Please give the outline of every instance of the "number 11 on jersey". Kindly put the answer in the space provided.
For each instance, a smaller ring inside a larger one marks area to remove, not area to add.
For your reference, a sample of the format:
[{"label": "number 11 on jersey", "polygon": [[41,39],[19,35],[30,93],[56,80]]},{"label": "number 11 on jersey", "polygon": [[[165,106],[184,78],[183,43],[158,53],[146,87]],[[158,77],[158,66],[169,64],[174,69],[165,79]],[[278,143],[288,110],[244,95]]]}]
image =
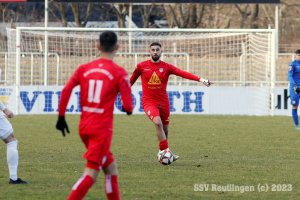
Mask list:
[{"label": "number 11 on jersey", "polygon": [[[88,98],[88,102],[99,103],[100,103],[100,96],[103,84],[103,81],[101,80],[90,79],[89,81]],[[95,81],[96,83],[96,88],[94,91],[95,85]]]}]

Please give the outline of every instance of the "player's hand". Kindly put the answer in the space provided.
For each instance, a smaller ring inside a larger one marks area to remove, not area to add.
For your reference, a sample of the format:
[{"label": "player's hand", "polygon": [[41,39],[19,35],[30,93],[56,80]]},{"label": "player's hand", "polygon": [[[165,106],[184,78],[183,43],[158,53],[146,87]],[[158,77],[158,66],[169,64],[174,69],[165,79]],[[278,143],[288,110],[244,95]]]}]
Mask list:
[{"label": "player's hand", "polygon": [[[131,115],[132,113],[133,112],[128,112],[124,110],[123,106],[122,105],[121,110],[122,112],[126,112],[128,114],[126,115]],[[123,97],[120,96],[119,102],[123,101],[122,100],[121,98]]]},{"label": "player's hand", "polygon": [[2,112],[6,115],[7,115],[8,118],[12,118],[14,116],[12,112],[10,110],[6,109]]},{"label": "player's hand", "polygon": [[123,105],[121,109],[122,112],[126,112],[128,114],[126,115],[131,115],[132,113],[133,112],[128,112],[124,110]]},{"label": "player's hand", "polygon": [[206,79],[202,78],[201,77],[199,81],[201,82],[208,87],[212,84],[214,83]]},{"label": "player's hand", "polygon": [[57,129],[61,131],[62,131],[62,134],[65,138],[65,134],[64,130],[65,128],[67,132],[70,133],[64,116],[59,116],[56,126]]},{"label": "player's hand", "polygon": [[295,84],[293,85],[295,93],[298,94],[300,93],[300,87]]}]

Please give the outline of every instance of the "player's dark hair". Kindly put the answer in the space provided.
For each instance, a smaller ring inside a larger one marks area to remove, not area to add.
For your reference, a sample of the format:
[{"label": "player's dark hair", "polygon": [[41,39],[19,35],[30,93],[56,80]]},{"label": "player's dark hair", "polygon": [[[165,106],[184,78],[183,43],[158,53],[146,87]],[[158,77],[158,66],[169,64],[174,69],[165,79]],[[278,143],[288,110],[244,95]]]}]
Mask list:
[{"label": "player's dark hair", "polygon": [[161,44],[157,42],[153,42],[150,46],[151,49],[151,46],[160,46],[161,48]]},{"label": "player's dark hair", "polygon": [[299,49],[295,51],[295,54],[300,54],[300,49]]},{"label": "player's dark hair", "polygon": [[111,53],[109,52],[113,52],[115,50],[117,43],[117,36],[115,32],[111,31],[104,31],[104,32],[100,34],[99,40],[101,49],[101,51]]}]

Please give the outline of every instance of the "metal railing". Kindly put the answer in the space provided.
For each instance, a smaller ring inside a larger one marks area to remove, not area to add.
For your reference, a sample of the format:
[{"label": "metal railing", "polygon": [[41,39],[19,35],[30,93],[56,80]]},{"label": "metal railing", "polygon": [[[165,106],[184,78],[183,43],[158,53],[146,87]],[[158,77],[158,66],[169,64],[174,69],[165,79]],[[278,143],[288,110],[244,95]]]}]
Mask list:
[{"label": "metal railing", "polygon": [[[244,57],[249,56],[265,56],[266,58],[266,66],[269,65],[268,60],[268,54],[244,54],[240,55],[240,81],[235,81],[233,82],[233,86],[237,85],[236,84],[236,83],[240,83],[243,85],[245,85],[246,83],[251,83],[251,81],[247,81],[246,80],[246,66]],[[281,56],[291,56],[291,61],[293,61],[295,56],[295,53],[280,53],[275,55],[276,57]],[[287,84],[290,82],[286,81],[275,81],[275,84]],[[270,72],[267,67],[266,69],[266,80],[267,80],[268,76]],[[266,82],[268,81],[261,81],[260,83],[262,87]],[[217,84],[217,81],[216,82]]]},{"label": "metal railing", "polygon": [[[31,60],[30,64],[31,68],[31,85],[33,85],[33,77],[34,59],[34,55],[37,56],[44,56],[44,54],[42,53],[36,53],[26,52],[22,52],[21,55],[31,55]],[[58,54],[56,53],[48,53],[48,56],[56,56],[57,60],[56,62],[57,66],[56,67],[57,71],[56,76],[56,85],[58,85],[59,76],[59,72],[60,64],[59,66],[60,59]],[[8,60],[8,54],[17,54],[13,52],[0,52],[0,55],[5,55],[5,72],[4,81],[7,81],[7,74]]]},{"label": "metal railing", "polygon": [[[228,83],[233,85],[234,87],[238,85],[246,85],[244,84],[249,83],[251,84],[255,82],[251,81],[246,81],[245,78],[245,63],[244,57],[246,56],[257,55],[259,54],[242,54],[240,57],[240,80],[238,81],[214,81],[214,83]],[[30,82],[32,86],[33,84],[34,60],[34,56],[42,56],[45,54],[41,53],[22,52],[21,55],[30,55],[31,59],[30,58],[31,74]],[[186,56],[186,71],[189,72],[190,70],[190,56],[186,53],[163,53],[161,57],[162,62],[164,60],[165,56]],[[59,54],[55,53],[48,53],[48,56],[56,56],[56,85],[58,85],[59,80],[60,62],[60,58]],[[4,82],[7,82],[7,76],[8,58],[8,54],[15,54],[14,52],[8,53],[10,52],[0,52],[0,55],[4,55],[5,59],[5,65]],[[141,55],[149,55],[148,51],[147,53],[118,53],[115,55],[130,55],[134,56],[134,61],[135,67],[138,63],[138,56]],[[280,53],[275,56],[291,56],[291,61],[295,60],[294,59],[295,54],[293,53]],[[286,81],[276,81],[275,83],[276,85],[281,84],[287,84],[290,82]],[[267,81],[259,81],[255,83],[259,83],[262,87],[268,83]],[[173,81],[169,80],[169,83],[174,83],[175,85],[178,81],[176,79]],[[180,83],[189,83],[189,79],[184,81],[180,81]],[[270,72],[266,71],[266,75]],[[266,53],[263,56],[267,57]],[[267,58],[266,60],[267,63]]]}]

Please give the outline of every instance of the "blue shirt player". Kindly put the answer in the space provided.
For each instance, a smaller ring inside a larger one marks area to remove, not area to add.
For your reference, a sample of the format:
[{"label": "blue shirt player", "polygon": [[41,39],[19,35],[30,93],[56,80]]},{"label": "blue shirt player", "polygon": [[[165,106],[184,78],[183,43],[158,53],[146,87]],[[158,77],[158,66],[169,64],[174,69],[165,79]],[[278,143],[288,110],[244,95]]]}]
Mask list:
[{"label": "blue shirt player", "polygon": [[300,94],[300,49],[297,49],[295,53],[295,60],[289,64],[288,74],[288,78],[290,82],[289,90],[290,94],[292,109],[292,114],[295,125],[297,130],[300,130],[300,126],[299,126],[297,110],[299,104]]}]

